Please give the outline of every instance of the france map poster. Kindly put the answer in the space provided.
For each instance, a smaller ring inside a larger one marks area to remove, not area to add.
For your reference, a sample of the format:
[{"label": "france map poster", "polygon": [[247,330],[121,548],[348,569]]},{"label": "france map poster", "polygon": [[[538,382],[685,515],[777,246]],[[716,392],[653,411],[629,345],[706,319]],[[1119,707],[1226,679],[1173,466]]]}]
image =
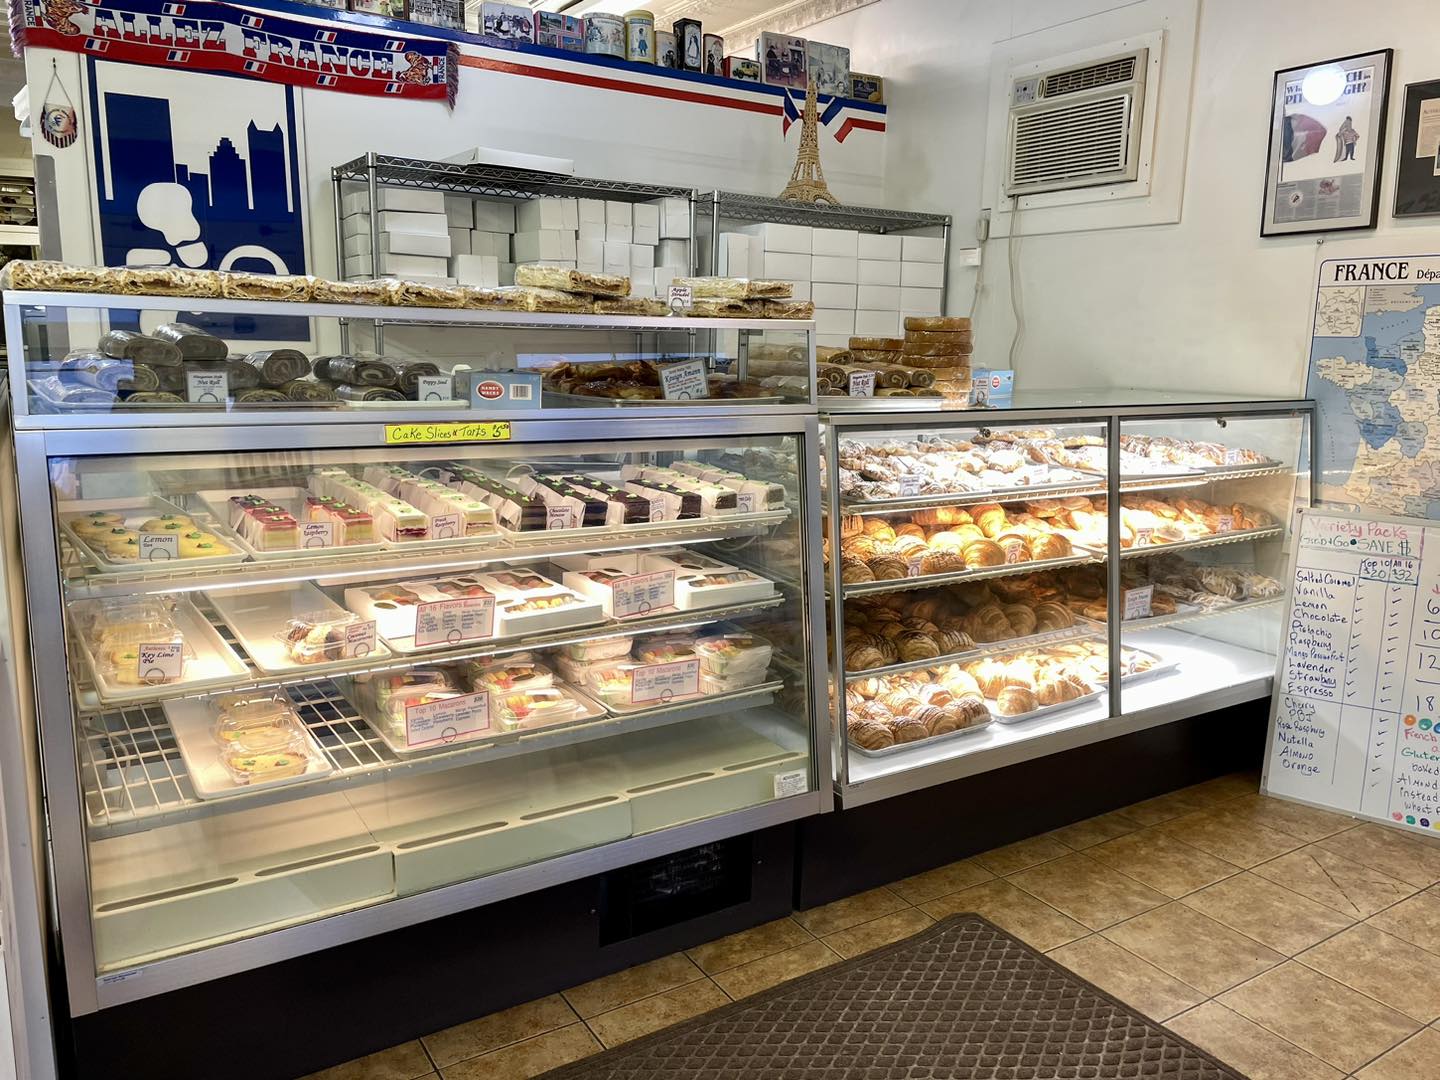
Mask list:
[{"label": "france map poster", "polygon": [[[97,250],[106,266],[167,266],[280,274],[307,273],[307,251],[301,169],[303,146],[294,88],[223,75],[142,67],[91,60],[88,65],[89,103],[94,164]],[[187,315],[186,319],[225,337],[293,342],[310,338],[309,322],[304,318]]]}]

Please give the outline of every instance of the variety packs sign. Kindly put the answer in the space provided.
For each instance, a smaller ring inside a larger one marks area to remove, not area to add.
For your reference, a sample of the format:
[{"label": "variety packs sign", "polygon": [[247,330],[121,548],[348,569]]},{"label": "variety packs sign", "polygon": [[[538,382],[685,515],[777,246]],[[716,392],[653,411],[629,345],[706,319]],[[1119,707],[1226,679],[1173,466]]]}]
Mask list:
[{"label": "variety packs sign", "polygon": [[289,18],[209,0],[97,0],[10,0],[12,35],[17,52],[31,45],[82,53],[98,59],[155,66],[232,74],[266,81],[352,93],[454,102],[457,69],[454,44],[432,39],[396,37],[332,20]]}]

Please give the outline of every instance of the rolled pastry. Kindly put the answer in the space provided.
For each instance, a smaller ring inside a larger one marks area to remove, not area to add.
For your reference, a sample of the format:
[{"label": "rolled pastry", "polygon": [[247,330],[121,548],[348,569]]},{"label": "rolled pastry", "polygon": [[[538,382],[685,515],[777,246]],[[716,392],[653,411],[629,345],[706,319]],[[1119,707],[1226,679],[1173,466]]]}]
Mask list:
[{"label": "rolled pastry", "polygon": [[904,329],[908,331],[932,331],[953,332],[971,329],[971,319],[967,317],[947,317],[943,316],[929,317],[910,316],[904,319]]},{"label": "rolled pastry", "polygon": [[386,387],[371,386],[367,387],[346,385],[342,384],[336,387],[334,392],[337,398],[344,401],[358,402],[373,401],[406,401],[405,397],[396,390]]},{"label": "rolled pastry", "polygon": [[92,404],[107,404],[114,403],[116,399],[114,394],[95,387],[73,384],[64,384],[55,374],[36,380],[32,384],[38,393],[59,405]]},{"label": "rolled pastry", "polygon": [[298,379],[288,382],[279,388],[285,395],[288,400],[300,402],[325,401],[334,401],[338,399],[335,391],[328,383],[305,379]]},{"label": "rolled pastry", "polygon": [[62,291],[70,292],[115,293],[121,292],[120,271],[105,267],[77,266],[49,260],[12,260],[0,268],[0,288],[9,290]]},{"label": "rolled pastry", "polygon": [[808,320],[813,318],[815,309],[812,301],[783,300],[764,299],[762,309],[762,317],[773,319]]},{"label": "rolled pastry", "polygon": [[101,337],[98,346],[101,353],[114,359],[124,359],[156,366],[172,366],[181,364],[181,351],[173,344],[158,338],[126,330],[112,330]]},{"label": "rolled pastry", "polygon": [[888,365],[878,364],[863,364],[845,368],[847,374],[870,371],[874,373],[876,377],[875,384],[877,388],[902,388],[909,385],[903,370]]},{"label": "rolled pastry", "polygon": [[787,281],[718,277],[689,277],[675,279],[673,285],[690,287],[694,299],[725,299],[734,300],[757,299],[789,299],[793,294],[793,286]]},{"label": "rolled pastry", "polygon": [[389,303],[391,281],[383,280],[332,281],[316,278],[313,283],[311,299],[316,302],[329,303],[341,303],[363,305],[384,305]]},{"label": "rolled pastry", "polygon": [[312,372],[309,360],[298,350],[287,348],[249,353],[243,360],[257,371],[261,385],[271,388],[278,388],[291,381],[302,378]]},{"label": "rolled pastry", "polygon": [[184,323],[167,323],[157,327],[153,336],[175,345],[180,351],[183,361],[214,361],[227,359],[229,352],[228,347],[223,340],[203,330]]},{"label": "rolled pastry", "polygon": [[221,295],[220,273],[210,270],[199,270],[180,267],[154,267],[150,268],[129,268],[120,272],[120,291],[126,295],[165,295],[186,297],[215,298]]},{"label": "rolled pastry", "polygon": [[[188,363],[185,369],[206,372],[222,372],[227,376],[228,387],[231,392],[260,387],[260,370],[241,360],[227,360],[225,361],[197,361]],[[182,372],[182,381],[179,388],[170,385],[162,374],[161,380],[162,388],[179,391],[184,388]]]},{"label": "rolled pastry", "polygon": [[464,297],[463,306],[469,309],[525,310],[524,296],[512,290],[493,289],[469,286],[461,286]]},{"label": "rolled pastry", "polygon": [[120,359],[115,359],[95,353],[75,353],[61,361],[56,378],[62,385],[88,387],[100,390],[111,396],[124,392],[155,391],[159,389],[159,380],[154,370],[147,366]]},{"label": "rolled pastry", "polygon": [[303,275],[274,275],[230,272],[222,275],[221,287],[222,295],[227,298],[284,301],[305,301],[311,298],[314,278]]},{"label": "rolled pastry", "polygon": [[440,372],[437,365],[428,361],[409,360],[393,363],[394,384],[408,399],[414,399],[418,392],[418,383],[420,378],[438,376]]},{"label": "rolled pastry", "polygon": [[551,289],[523,286],[501,287],[497,292],[519,296],[526,310],[534,312],[573,313],[589,313],[593,311],[593,298],[589,295],[569,293]]},{"label": "rolled pastry", "polygon": [[187,389],[187,385],[184,368],[172,367],[161,367],[151,369],[157,377],[159,390],[183,395]]},{"label": "rolled pastry", "polygon": [[907,385],[913,388],[930,388],[936,381],[936,375],[932,371],[911,367],[901,366],[897,369],[905,374]]},{"label": "rolled pastry", "polygon": [[326,357],[323,373],[317,368],[316,375],[328,381],[356,386],[370,386],[393,387],[396,382],[396,370],[392,365],[381,360],[346,356]]},{"label": "rolled pastry", "polygon": [[169,404],[185,404],[185,399],[177,394],[165,391],[143,391],[129,394],[123,400],[125,405],[165,403]]},{"label": "rolled pastry", "polygon": [[669,314],[669,309],[664,301],[652,298],[631,296],[622,298],[595,299],[593,311],[597,314],[606,314],[663,317]]},{"label": "rolled pastry", "polygon": [[466,299],[465,289],[459,287],[444,285],[434,285],[398,280],[388,282],[388,297],[391,304],[399,306],[445,308],[458,308],[464,306]]},{"label": "rolled pastry", "polygon": [[235,394],[234,399],[237,404],[284,403],[290,400],[285,393],[275,389],[259,388],[253,388],[240,391]]},{"label": "rolled pastry", "polygon": [[628,297],[631,287],[630,277],[626,276],[587,272],[561,267],[533,264],[522,264],[515,268],[515,285],[553,289],[573,293],[585,293],[611,298]]}]

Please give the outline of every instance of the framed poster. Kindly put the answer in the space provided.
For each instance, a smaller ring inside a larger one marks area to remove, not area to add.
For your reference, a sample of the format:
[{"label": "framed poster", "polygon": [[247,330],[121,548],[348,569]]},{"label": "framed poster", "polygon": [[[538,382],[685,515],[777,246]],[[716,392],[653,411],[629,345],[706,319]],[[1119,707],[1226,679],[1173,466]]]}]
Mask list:
[{"label": "framed poster", "polygon": [[1428,82],[1409,84],[1406,88],[1397,166],[1394,212],[1396,217],[1440,214],[1440,79]]},{"label": "framed poster", "polygon": [[1391,65],[1393,50],[1387,49],[1279,71],[1274,75],[1270,137],[1261,236],[1267,236],[1376,227]]}]

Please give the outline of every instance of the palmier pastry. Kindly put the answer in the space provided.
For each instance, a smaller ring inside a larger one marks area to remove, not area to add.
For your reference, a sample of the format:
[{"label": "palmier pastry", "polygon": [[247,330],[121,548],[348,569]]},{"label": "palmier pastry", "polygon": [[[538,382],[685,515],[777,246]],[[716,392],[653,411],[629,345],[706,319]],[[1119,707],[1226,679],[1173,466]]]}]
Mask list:
[{"label": "palmier pastry", "polygon": [[931,635],[918,631],[908,630],[900,633],[895,640],[902,662],[910,662],[931,659],[940,656],[940,650]]},{"label": "palmier pastry", "polygon": [[971,569],[1003,565],[1006,559],[1006,552],[991,540],[976,540],[967,544],[964,549],[963,556],[966,566]]},{"label": "palmier pastry", "polygon": [[872,581],[876,580],[875,574],[865,562],[858,558],[845,557],[841,562],[841,581],[846,584]]},{"label": "palmier pastry", "polygon": [[849,739],[858,746],[870,750],[878,750],[894,745],[896,740],[889,726],[881,721],[865,719],[851,719],[848,724]]},{"label": "palmier pastry", "polygon": [[896,744],[919,741],[929,737],[930,733],[924,723],[915,717],[907,715],[897,718],[891,725],[891,731]]},{"label": "palmier pastry", "polygon": [[1026,687],[1010,686],[1002,690],[996,700],[997,711],[1004,716],[1017,716],[1036,711],[1040,706],[1036,694]]},{"label": "palmier pastry", "polygon": [[1060,534],[1051,533],[1035,535],[1030,538],[1030,554],[1035,560],[1055,559],[1067,557],[1074,552],[1068,539]]},{"label": "palmier pastry", "polygon": [[875,580],[899,580],[908,576],[908,568],[905,560],[893,555],[882,555],[871,559],[867,564],[873,575]]},{"label": "palmier pastry", "polygon": [[963,556],[952,550],[938,550],[925,553],[920,560],[920,572],[926,575],[959,572],[967,569],[967,565]]},{"label": "palmier pastry", "polygon": [[982,698],[977,695],[965,695],[945,707],[946,711],[956,718],[960,728],[971,727],[990,721],[990,713]]},{"label": "palmier pastry", "polygon": [[959,729],[960,725],[954,715],[944,708],[932,705],[923,707],[915,714],[914,718],[924,723],[930,736],[942,735]]}]

